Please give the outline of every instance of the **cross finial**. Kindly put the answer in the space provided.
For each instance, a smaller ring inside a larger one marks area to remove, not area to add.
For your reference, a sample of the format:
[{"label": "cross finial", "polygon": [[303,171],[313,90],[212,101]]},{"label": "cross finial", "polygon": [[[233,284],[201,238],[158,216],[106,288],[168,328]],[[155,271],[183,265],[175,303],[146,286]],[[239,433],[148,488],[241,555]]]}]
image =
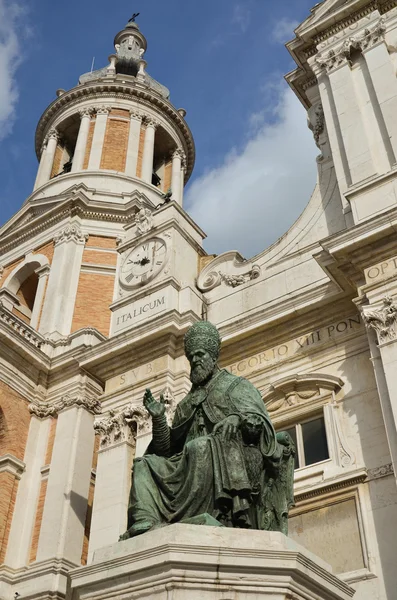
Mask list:
[{"label": "cross finial", "polygon": [[130,23],[134,23],[136,19],[140,14],[141,13],[134,13],[131,18],[130,18],[128,22]]}]

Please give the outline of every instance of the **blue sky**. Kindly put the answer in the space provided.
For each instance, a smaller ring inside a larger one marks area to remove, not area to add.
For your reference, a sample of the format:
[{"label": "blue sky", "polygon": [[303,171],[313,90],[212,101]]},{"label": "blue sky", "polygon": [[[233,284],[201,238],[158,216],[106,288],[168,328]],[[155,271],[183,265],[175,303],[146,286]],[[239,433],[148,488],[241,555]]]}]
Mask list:
[{"label": "blue sky", "polygon": [[109,2],[102,0],[69,0],[65,2],[50,0],[0,0],[0,224],[15,214],[32,189],[38,162],[34,153],[34,131],[41,113],[54,98],[56,89],[74,87],[81,73],[89,71],[94,55],[96,69],[107,64],[107,57],[113,50],[113,39],[134,11],[141,12],[138,22],[148,41],[147,71],[171,90],[171,100],[177,108],[184,107],[196,142],[197,157],[195,169],[187,190],[185,207],[209,235],[207,250],[214,253],[236,248],[247,256],[258,253],[275,240],[297,217],[308,200],[315,182],[316,168],[314,158],[317,152],[306,124],[306,115],[283,82],[283,75],[293,68],[293,62],[282,43],[293,37],[293,26],[308,16],[313,0],[203,0],[199,3],[179,0],[145,0]]}]

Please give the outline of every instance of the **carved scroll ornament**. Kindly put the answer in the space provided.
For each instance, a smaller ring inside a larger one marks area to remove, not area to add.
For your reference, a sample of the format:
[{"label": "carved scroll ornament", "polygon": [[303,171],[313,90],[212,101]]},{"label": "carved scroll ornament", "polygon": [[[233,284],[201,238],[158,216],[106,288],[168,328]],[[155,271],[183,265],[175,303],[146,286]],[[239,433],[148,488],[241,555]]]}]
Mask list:
[{"label": "carved scroll ornament", "polygon": [[244,260],[238,252],[227,252],[215,258],[203,269],[198,278],[197,282],[197,286],[200,291],[205,292],[209,291],[223,284],[229,287],[235,288],[259,277],[261,273],[261,267]]}]

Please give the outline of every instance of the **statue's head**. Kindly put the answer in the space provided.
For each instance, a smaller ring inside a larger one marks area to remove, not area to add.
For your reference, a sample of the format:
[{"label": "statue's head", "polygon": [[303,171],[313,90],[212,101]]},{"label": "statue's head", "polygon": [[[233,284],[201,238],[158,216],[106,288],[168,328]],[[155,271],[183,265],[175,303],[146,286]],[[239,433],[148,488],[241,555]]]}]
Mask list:
[{"label": "statue's head", "polygon": [[207,321],[199,321],[189,328],[184,338],[185,348],[185,353],[191,365],[191,380],[193,384],[197,385],[205,383],[211,376],[215,369],[220,351],[221,343],[221,339],[218,331],[214,325]]}]

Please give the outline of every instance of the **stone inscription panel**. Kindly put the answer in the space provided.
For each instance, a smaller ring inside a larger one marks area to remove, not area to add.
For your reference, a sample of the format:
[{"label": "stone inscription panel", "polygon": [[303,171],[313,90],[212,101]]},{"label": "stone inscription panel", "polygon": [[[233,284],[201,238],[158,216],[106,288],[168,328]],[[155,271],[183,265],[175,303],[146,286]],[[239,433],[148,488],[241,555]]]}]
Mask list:
[{"label": "stone inscription panel", "polygon": [[366,282],[368,284],[391,277],[397,274],[397,257],[392,257],[380,263],[369,268],[364,270]]},{"label": "stone inscription panel", "polygon": [[301,337],[288,341],[283,344],[254,355],[243,360],[226,367],[230,372],[237,375],[244,376],[263,369],[271,365],[304,353],[309,350],[312,346],[317,346],[350,334],[363,328],[362,320],[359,313],[343,320],[309,333]]},{"label": "stone inscription panel", "polygon": [[355,500],[351,499],[299,515],[289,518],[289,536],[298,543],[324,560],[331,565],[335,574],[351,572],[365,567]]},{"label": "stone inscription panel", "polygon": [[159,373],[165,370],[169,366],[168,363],[167,357],[162,357],[131,370],[112,378],[107,381],[105,390],[107,394],[123,387],[133,385],[137,383],[154,377]]},{"label": "stone inscription panel", "polygon": [[168,299],[165,293],[153,294],[118,309],[114,312],[113,319],[113,326],[112,330],[114,335],[142,321],[160,313],[167,309]]}]

